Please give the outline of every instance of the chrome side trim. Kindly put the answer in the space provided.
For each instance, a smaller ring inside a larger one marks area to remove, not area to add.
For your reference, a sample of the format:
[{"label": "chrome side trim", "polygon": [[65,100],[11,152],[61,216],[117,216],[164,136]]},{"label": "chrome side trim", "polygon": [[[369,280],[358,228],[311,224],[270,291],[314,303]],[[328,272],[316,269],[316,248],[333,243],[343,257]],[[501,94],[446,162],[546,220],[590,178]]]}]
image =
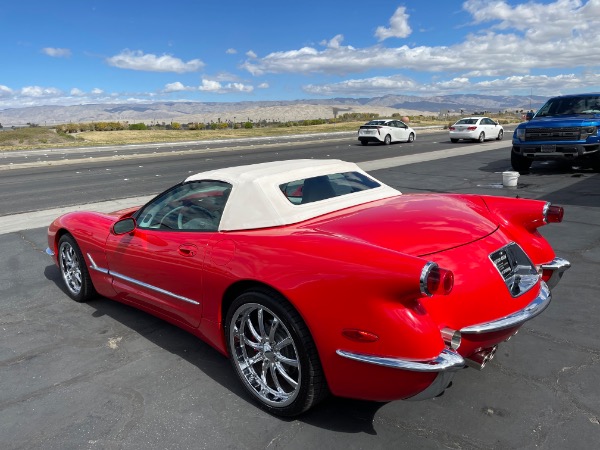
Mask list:
[{"label": "chrome side trim", "polygon": [[474,334],[498,331],[520,325],[525,322],[535,317],[544,311],[551,302],[551,295],[549,287],[542,281],[538,296],[525,308],[514,313],[496,320],[468,326],[459,331],[464,334]]},{"label": "chrome side trim", "polygon": [[571,267],[571,263],[565,259],[557,257],[549,263],[540,265],[543,270],[549,270],[554,271],[550,278],[546,283],[550,289],[554,288],[557,285],[565,271]]},{"label": "chrome side trim", "polygon": [[45,251],[45,253],[49,255],[50,256],[54,256],[55,254],[53,250],[48,247],[47,247]]},{"label": "chrome side trim", "polygon": [[200,303],[194,300],[188,298],[149,284],[134,279],[98,266],[93,259],[89,253],[87,255],[90,261],[90,268],[94,270],[114,277],[148,289],[194,305],[199,305]]},{"label": "chrome side trim", "polygon": [[104,268],[102,268],[97,265],[92,257],[88,252],[87,255],[87,256],[90,261],[90,268],[96,271],[100,272],[104,274],[109,274],[109,270]]},{"label": "chrome side trim", "polygon": [[427,361],[416,361],[407,359],[375,356],[350,352],[338,349],[336,353],[340,356],[357,361],[386,367],[390,368],[399,369],[422,372],[431,372],[454,371],[462,368],[466,365],[463,357],[453,350],[446,348],[436,357]]}]

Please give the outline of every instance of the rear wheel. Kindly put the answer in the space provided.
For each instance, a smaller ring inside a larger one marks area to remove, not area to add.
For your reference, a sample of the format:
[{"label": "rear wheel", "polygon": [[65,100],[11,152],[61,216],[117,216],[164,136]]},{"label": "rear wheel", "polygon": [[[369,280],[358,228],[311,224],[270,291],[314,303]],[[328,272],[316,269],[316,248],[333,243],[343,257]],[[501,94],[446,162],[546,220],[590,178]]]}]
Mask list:
[{"label": "rear wheel", "polygon": [[360,141],[363,146],[364,146],[368,145],[368,141],[364,140],[362,140]]},{"label": "rear wheel", "polygon": [[414,142],[415,138],[415,137],[414,133],[410,133],[408,137],[408,138],[407,142],[410,143]]},{"label": "rear wheel", "polygon": [[503,138],[503,130],[500,130],[497,137],[497,140],[502,140]]},{"label": "rear wheel", "polygon": [[282,416],[294,416],[306,411],[325,397],[328,391],[316,348],[308,329],[297,312],[285,299],[271,291],[258,289],[245,292],[232,303],[226,315],[225,332],[230,359],[237,375],[246,389],[261,406],[271,413]]},{"label": "rear wheel", "polygon": [[482,131],[479,136],[477,140],[479,143],[483,143],[485,140],[485,135]]},{"label": "rear wheel", "polygon": [[457,143],[459,140],[460,139],[452,138],[450,139],[452,143]]},{"label": "rear wheel", "polygon": [[513,151],[511,151],[511,164],[514,170],[519,172],[520,174],[524,174],[529,173],[532,162],[532,160],[516,153]]},{"label": "rear wheel", "polygon": [[384,144],[386,145],[390,145],[391,143],[391,137],[389,134],[385,136],[384,140]]},{"label": "rear wheel", "polygon": [[84,258],[74,238],[70,234],[65,234],[60,239],[58,245],[58,258],[59,268],[69,296],[74,300],[78,302],[84,302],[90,299],[96,295]]}]

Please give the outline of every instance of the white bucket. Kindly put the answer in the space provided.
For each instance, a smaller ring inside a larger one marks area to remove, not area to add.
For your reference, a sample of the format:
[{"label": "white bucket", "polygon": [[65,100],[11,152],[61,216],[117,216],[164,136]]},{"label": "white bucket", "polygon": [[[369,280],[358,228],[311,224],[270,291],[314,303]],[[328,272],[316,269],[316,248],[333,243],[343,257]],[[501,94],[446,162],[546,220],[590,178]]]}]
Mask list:
[{"label": "white bucket", "polygon": [[504,171],[506,172],[502,172],[503,178],[503,186],[508,187],[513,187],[517,186],[519,176],[519,172],[513,171]]}]

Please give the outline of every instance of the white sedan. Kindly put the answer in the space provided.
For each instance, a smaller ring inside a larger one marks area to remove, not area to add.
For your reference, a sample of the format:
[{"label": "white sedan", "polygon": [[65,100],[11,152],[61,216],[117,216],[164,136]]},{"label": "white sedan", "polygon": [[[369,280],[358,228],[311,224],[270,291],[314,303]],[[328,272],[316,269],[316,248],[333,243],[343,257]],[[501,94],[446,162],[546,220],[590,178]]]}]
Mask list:
[{"label": "white sedan", "polygon": [[373,120],[360,127],[358,133],[358,139],[362,145],[368,145],[369,142],[384,143],[386,146],[393,142],[414,142],[416,134],[415,131],[401,120],[382,119],[380,120]]},{"label": "white sedan", "polygon": [[449,134],[451,142],[455,143],[462,139],[483,142],[486,140],[493,139],[502,140],[504,132],[502,125],[488,117],[482,117],[478,116],[474,117],[463,118],[459,120],[453,125],[449,127]]}]

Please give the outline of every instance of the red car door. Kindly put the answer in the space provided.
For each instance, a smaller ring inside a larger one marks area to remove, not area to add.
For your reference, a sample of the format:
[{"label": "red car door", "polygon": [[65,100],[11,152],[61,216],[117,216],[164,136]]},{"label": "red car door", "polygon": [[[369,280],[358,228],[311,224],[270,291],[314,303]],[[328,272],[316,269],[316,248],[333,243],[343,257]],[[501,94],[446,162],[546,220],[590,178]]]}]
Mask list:
[{"label": "red car door", "polygon": [[111,234],[106,245],[109,270],[113,277],[113,285],[116,291],[130,300],[167,315],[173,319],[196,328],[201,320],[202,304],[202,268],[207,245],[214,233],[184,232],[141,229],[136,229],[134,233],[118,236]]},{"label": "red car door", "polygon": [[106,241],[106,256],[115,289],[124,298],[156,311],[188,326],[198,327],[202,313],[203,289],[203,265],[209,242],[219,235],[218,227],[231,184],[213,180],[182,183],[155,198],[136,214],[137,227],[130,233],[118,235],[111,233]]}]

